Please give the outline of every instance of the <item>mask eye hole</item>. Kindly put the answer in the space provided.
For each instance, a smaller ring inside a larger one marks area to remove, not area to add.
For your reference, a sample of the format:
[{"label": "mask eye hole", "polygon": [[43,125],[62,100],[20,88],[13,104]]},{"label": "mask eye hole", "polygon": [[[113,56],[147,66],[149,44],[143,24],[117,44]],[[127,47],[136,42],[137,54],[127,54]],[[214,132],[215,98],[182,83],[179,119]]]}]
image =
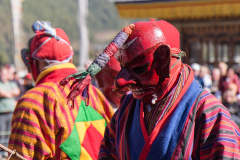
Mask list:
[{"label": "mask eye hole", "polygon": [[149,65],[149,62],[141,66],[135,67],[132,69],[133,72],[137,74],[143,74],[147,69]]}]

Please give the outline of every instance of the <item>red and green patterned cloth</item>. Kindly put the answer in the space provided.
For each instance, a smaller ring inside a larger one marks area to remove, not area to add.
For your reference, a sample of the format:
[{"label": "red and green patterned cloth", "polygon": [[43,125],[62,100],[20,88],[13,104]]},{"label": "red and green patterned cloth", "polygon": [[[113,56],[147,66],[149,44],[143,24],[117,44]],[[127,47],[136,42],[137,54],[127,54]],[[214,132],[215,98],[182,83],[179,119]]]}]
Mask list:
[{"label": "red and green patterned cloth", "polygon": [[105,128],[107,124],[106,120],[95,110],[90,106],[86,106],[84,101],[82,101],[80,107],[79,112],[76,119],[74,127],[70,135],[60,147],[72,160],[77,160],[82,159],[86,160],[97,159],[97,156],[99,151],[100,143],[103,137]]}]

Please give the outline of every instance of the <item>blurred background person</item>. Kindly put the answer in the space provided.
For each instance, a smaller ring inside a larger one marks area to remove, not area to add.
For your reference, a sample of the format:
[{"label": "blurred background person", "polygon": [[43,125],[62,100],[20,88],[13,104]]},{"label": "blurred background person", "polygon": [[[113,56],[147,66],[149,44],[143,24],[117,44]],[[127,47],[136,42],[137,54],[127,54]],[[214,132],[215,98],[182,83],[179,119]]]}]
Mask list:
[{"label": "blurred background person", "polygon": [[229,84],[234,83],[236,84],[238,93],[239,93],[239,80],[238,76],[237,76],[232,68],[231,68],[227,69],[227,71],[226,76],[222,76],[219,81],[219,90],[223,93],[228,89],[229,85]]},{"label": "blurred background person", "polygon": [[[12,115],[15,108],[16,102],[14,98],[16,96],[20,95],[20,91],[17,85],[13,82],[9,81],[9,75],[8,68],[5,67],[7,66],[4,66],[0,68],[0,134],[0,143],[6,146],[7,148],[9,135],[10,134],[6,133],[11,131],[11,125]],[[6,156],[8,155],[4,155],[2,156]],[[7,153],[5,152],[4,152],[5,154]]]},{"label": "blurred background person", "polygon": [[31,73],[28,73],[24,78],[24,85],[25,91],[27,91],[31,89],[35,86],[33,81],[32,78]]},{"label": "blurred background person", "polygon": [[235,74],[237,74],[239,78],[240,76],[240,64],[236,67],[235,72]]},{"label": "blurred background person", "polygon": [[221,76],[220,77],[226,76],[227,72],[228,66],[227,64],[223,62],[219,62],[218,66],[220,70],[220,74]]},{"label": "blurred background person", "polygon": [[8,72],[8,77],[9,81],[13,81],[14,79],[14,73],[16,72],[16,68],[15,68],[14,64],[7,64],[6,63],[5,68],[7,68]]},{"label": "blurred background person", "polygon": [[211,88],[210,90],[212,83],[211,76],[209,74],[209,70],[206,66],[202,65],[200,69],[200,71],[199,75],[197,79],[202,86],[202,88],[209,91],[210,92],[211,92]]},{"label": "blurred background person", "polygon": [[222,94],[218,87],[219,86],[220,74],[220,69],[218,68],[213,68],[212,73],[212,84],[210,89],[212,94],[221,101],[221,94]]},{"label": "blurred background person", "polygon": [[227,90],[232,90],[233,91],[235,95],[237,95],[238,89],[237,85],[234,83],[230,83],[228,86]]},{"label": "blurred background person", "polygon": [[23,85],[23,81],[18,75],[16,71],[16,68],[14,64],[6,64],[5,67],[8,71],[8,80],[12,82],[16,83],[16,84],[20,90],[20,94],[19,95],[14,97],[16,101],[21,98],[21,97],[25,92],[25,87]]},{"label": "blurred background person", "polygon": [[20,90],[20,95],[16,96],[15,99],[17,101],[23,96],[26,91],[24,84],[24,80],[23,79],[19,77],[18,72],[15,71],[14,73],[14,77],[12,81],[12,82],[16,83],[18,87]]},{"label": "blurred background person", "polygon": [[111,104],[115,111],[119,107],[121,98],[125,93],[127,90],[127,88],[117,89],[115,88],[114,83],[115,78],[118,73],[121,69],[120,63],[116,60],[114,56],[113,56],[104,68],[95,76],[98,83],[98,86],[108,100]]},{"label": "blurred background person", "polygon": [[228,89],[232,90],[232,92],[233,90],[237,98],[237,100],[240,104],[240,94],[238,93],[239,89],[237,85],[235,83],[231,83],[228,85]]},{"label": "blurred background person", "polygon": [[200,71],[201,66],[197,63],[193,63],[191,66],[192,70],[193,68],[194,78],[197,79],[198,78]]},{"label": "blurred background person", "polygon": [[[232,90],[233,89],[228,89],[224,92],[223,97],[223,104],[229,111],[231,115],[234,122],[239,126],[240,126],[240,104],[237,100],[236,91]],[[237,85],[233,83],[231,83],[231,85],[233,88],[237,88]]]}]

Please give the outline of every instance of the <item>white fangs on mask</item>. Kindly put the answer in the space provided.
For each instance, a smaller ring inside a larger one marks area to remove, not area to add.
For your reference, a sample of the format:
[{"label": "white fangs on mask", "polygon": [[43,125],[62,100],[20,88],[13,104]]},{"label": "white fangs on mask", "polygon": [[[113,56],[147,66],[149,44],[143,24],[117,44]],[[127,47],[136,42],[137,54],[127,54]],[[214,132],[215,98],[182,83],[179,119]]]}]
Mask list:
[{"label": "white fangs on mask", "polygon": [[128,88],[130,91],[135,92],[140,92],[144,90],[141,88]]},{"label": "white fangs on mask", "polygon": [[155,104],[157,99],[157,95],[155,94],[153,94],[153,99],[151,101],[152,104]]}]

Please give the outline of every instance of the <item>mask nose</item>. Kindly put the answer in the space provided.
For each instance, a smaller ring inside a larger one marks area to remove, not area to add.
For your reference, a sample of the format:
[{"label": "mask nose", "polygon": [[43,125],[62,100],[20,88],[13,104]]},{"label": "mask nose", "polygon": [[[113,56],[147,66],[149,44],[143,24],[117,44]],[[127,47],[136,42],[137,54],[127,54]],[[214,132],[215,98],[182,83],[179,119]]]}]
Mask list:
[{"label": "mask nose", "polygon": [[122,88],[132,84],[132,85],[137,84],[138,80],[131,72],[132,71],[129,71],[128,67],[123,67],[119,72],[116,77],[115,80],[115,87],[118,88]]}]

